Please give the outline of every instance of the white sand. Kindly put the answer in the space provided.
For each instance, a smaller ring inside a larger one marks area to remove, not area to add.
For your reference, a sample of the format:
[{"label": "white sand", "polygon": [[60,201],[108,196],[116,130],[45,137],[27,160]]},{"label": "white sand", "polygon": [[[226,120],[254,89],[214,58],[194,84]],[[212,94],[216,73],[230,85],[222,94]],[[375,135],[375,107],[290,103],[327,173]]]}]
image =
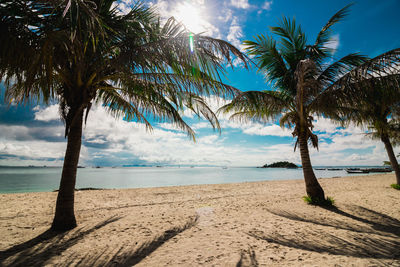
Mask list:
[{"label": "white sand", "polygon": [[188,186],[141,189],[82,191],[76,192],[76,214],[79,226],[68,233],[54,236],[44,233],[44,240],[36,238],[49,228],[54,211],[56,193],[0,194],[0,265],[11,266],[68,266],[72,265],[89,266],[145,266],[351,266],[400,266],[400,192],[389,187],[395,180],[393,173],[382,175],[319,179],[327,195],[335,199],[338,210],[329,210],[304,204],[302,197],[305,193],[304,180],[276,181],[232,184]]}]

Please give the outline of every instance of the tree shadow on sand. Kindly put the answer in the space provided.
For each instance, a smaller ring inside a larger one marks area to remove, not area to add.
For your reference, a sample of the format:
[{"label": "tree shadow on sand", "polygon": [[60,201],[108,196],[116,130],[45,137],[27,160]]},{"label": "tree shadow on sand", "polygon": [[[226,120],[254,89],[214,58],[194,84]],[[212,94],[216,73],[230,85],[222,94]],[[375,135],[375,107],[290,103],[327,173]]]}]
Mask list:
[{"label": "tree shadow on sand", "polygon": [[21,244],[12,247],[4,251],[0,251],[0,266],[42,266],[46,264],[46,262],[54,256],[60,254],[80,241],[87,235],[111,223],[121,219],[121,217],[113,216],[104,221],[103,221],[88,229],[82,228],[61,233],[50,230],[46,231],[34,238]]},{"label": "tree shadow on sand", "polygon": [[[310,218],[304,215],[298,214],[291,212],[281,210],[277,211],[273,210],[267,210],[272,214],[286,218],[291,220],[304,222],[324,226],[334,227],[338,229],[347,230],[354,232],[379,235],[388,236],[400,236],[400,221],[395,218],[386,215],[360,206],[348,205],[348,209],[352,210],[355,214],[350,213],[339,209],[335,207],[325,208],[327,210],[340,216],[333,217],[315,218]],[[349,218],[360,223],[356,224],[354,221],[342,220],[341,216]]]},{"label": "tree shadow on sand", "polygon": [[[269,210],[272,214],[283,217],[290,220],[321,226],[333,227],[326,231],[310,226],[303,227],[294,234],[287,234],[280,232],[267,233],[257,230],[251,231],[247,234],[257,239],[289,247],[311,251],[328,253],[334,255],[341,255],[362,258],[391,259],[400,259],[400,241],[398,237],[400,234],[400,221],[390,216],[359,206],[349,206],[352,213],[335,208],[326,209],[338,216],[329,216],[325,217],[313,216],[312,217],[292,212],[285,211]],[[352,219],[350,222],[348,218]]]},{"label": "tree shadow on sand", "polygon": [[176,226],[163,232],[161,235],[154,237],[150,240],[139,245],[133,239],[131,245],[123,244],[119,247],[115,248],[111,248],[107,247],[102,250],[85,254],[77,253],[69,258],[70,260],[58,265],[61,266],[113,266],[132,266],[137,264],[151,254],[165,243],[181,233],[191,228],[196,225],[198,221],[198,217],[190,217],[184,225],[180,226]]}]

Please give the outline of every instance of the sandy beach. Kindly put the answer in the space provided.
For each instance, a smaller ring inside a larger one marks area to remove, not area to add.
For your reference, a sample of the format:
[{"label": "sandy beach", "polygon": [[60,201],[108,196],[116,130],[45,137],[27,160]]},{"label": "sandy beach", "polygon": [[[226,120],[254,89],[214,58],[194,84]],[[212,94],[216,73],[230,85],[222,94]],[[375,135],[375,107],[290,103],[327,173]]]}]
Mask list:
[{"label": "sandy beach", "polygon": [[76,213],[79,227],[67,233],[57,235],[48,231],[54,212],[56,193],[0,194],[1,215],[0,220],[0,266],[133,266],[243,266],[400,266],[400,192],[389,187],[396,180],[393,174],[319,179],[327,195],[334,198],[337,209],[327,209],[307,205],[301,198],[305,195],[304,180],[276,181],[213,185],[202,185],[156,188],[115,190],[76,191]]}]

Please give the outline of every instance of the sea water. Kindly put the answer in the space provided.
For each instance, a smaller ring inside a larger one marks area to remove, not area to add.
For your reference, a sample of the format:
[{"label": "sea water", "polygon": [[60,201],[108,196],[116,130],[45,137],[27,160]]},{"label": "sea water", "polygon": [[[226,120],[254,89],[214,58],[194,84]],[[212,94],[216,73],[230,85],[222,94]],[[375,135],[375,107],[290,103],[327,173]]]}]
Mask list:
[{"label": "sea water", "polygon": [[[87,187],[112,189],[154,187],[188,185],[203,184],[215,184],[245,182],[277,180],[302,179],[303,175],[302,169],[238,167],[143,167],[97,168],[88,167],[86,168],[78,168],[76,188],[87,188]],[[0,167],[0,193],[41,192],[46,192],[58,189],[61,175],[61,168],[53,167]],[[318,178],[336,177],[349,176],[358,174],[347,174],[345,170],[332,171],[324,170],[313,170]]]}]

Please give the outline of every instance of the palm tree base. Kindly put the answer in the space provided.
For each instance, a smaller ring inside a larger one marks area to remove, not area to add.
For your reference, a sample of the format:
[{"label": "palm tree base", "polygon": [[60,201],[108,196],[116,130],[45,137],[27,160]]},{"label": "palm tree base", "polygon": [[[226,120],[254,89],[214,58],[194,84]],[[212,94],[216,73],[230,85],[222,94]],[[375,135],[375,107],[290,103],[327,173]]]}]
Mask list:
[{"label": "palm tree base", "polygon": [[308,196],[304,196],[303,199],[306,202],[311,205],[313,205],[325,207],[332,207],[334,206],[334,202],[333,198],[329,197],[325,198],[312,197]]},{"label": "palm tree base", "polygon": [[312,170],[309,172],[304,171],[304,167],[303,169],[306,187],[307,198],[309,198],[313,202],[318,203],[322,202],[326,200],[324,191],[315,176],[315,175]]},{"label": "palm tree base", "polygon": [[307,196],[314,199],[325,199],[325,195],[323,190],[322,188],[316,179],[315,178],[314,184],[313,182],[310,186],[310,183],[306,184],[306,188]]},{"label": "palm tree base", "polygon": [[75,218],[69,219],[68,220],[62,219],[63,220],[54,218],[51,228],[51,230],[59,232],[63,232],[68,231],[75,228],[77,225]]}]

